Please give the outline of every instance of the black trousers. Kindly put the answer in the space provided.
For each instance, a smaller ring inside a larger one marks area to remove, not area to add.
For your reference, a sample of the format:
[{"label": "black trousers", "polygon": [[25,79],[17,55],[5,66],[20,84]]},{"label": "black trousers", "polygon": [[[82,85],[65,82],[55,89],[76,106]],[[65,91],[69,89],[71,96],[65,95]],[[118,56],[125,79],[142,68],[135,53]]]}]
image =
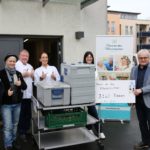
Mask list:
[{"label": "black trousers", "polygon": [[143,98],[139,98],[141,99],[137,99],[136,102],[136,110],[139,123],[140,130],[141,132],[141,136],[142,140],[145,144],[149,144],[150,146],[150,108],[147,108],[145,105]]},{"label": "black trousers", "polygon": [[[99,119],[97,111],[95,106],[88,106],[88,114],[89,114],[94,117],[94,118]],[[96,130],[97,133],[95,134],[98,134],[98,123],[97,123],[93,125],[95,130]],[[90,129],[93,127],[90,125],[88,125],[87,128]]]},{"label": "black trousers", "polygon": [[31,99],[23,99],[21,103],[21,109],[19,122],[18,126],[18,130],[19,134],[26,134],[29,129],[30,129],[31,121]]}]

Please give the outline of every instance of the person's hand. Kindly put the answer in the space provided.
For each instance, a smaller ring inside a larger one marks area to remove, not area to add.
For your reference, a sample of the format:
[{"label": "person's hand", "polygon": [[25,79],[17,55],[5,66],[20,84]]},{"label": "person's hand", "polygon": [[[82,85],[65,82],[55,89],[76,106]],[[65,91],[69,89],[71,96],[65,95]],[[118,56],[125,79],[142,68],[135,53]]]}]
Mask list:
[{"label": "person's hand", "polygon": [[21,86],[21,82],[20,78],[13,83],[17,86]]},{"label": "person's hand", "polygon": [[24,77],[28,77],[28,71],[26,71],[22,73],[23,78]]},{"label": "person's hand", "polygon": [[40,80],[42,80],[46,78],[46,72],[45,74],[42,70],[42,75],[40,76]]},{"label": "person's hand", "polygon": [[32,70],[28,70],[28,77],[33,77],[34,73],[34,72],[33,68]]},{"label": "person's hand", "polygon": [[142,93],[142,89],[135,89],[133,92],[135,96],[137,96],[141,94]]},{"label": "person's hand", "polygon": [[31,73],[32,78],[34,75],[34,70],[32,68]]},{"label": "person's hand", "polygon": [[13,95],[13,91],[10,87],[10,89],[8,89],[8,96],[12,96]]},{"label": "person's hand", "polygon": [[34,71],[35,70],[28,70],[26,71],[22,74],[24,78],[25,77],[33,77]]},{"label": "person's hand", "polygon": [[52,72],[51,77],[53,80],[56,80],[56,76],[55,76],[54,72]]}]

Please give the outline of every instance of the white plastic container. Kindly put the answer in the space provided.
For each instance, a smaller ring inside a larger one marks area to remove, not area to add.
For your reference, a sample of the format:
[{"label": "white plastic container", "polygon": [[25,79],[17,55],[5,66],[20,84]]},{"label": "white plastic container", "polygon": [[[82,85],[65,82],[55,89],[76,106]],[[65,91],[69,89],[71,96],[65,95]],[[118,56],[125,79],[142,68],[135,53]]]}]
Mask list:
[{"label": "white plastic container", "polygon": [[70,85],[67,84],[62,82],[54,81],[40,81],[36,84],[37,88],[37,99],[45,106],[52,106],[65,105],[69,105],[70,103]]},{"label": "white plastic container", "polygon": [[91,78],[95,79],[95,65],[93,64],[85,64],[81,63],[75,64],[68,64],[62,63],[61,66],[61,75],[65,76],[63,77],[74,78]]},{"label": "white plastic container", "polygon": [[63,64],[65,63],[61,64],[61,73],[63,77],[64,82],[70,85],[71,87],[71,104],[80,104],[91,103],[95,101],[95,65],[91,64]]}]

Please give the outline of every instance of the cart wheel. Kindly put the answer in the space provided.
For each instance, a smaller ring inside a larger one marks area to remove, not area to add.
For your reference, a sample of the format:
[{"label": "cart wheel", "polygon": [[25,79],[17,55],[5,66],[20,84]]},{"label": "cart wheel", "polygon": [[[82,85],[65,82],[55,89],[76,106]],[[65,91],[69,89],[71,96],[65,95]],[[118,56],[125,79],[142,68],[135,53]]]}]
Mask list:
[{"label": "cart wheel", "polygon": [[37,148],[38,147],[37,143],[34,138],[35,137],[32,137],[31,142],[32,145]]},{"label": "cart wheel", "polygon": [[98,142],[97,140],[98,147],[99,145],[100,150],[104,150],[104,146],[100,140]]}]

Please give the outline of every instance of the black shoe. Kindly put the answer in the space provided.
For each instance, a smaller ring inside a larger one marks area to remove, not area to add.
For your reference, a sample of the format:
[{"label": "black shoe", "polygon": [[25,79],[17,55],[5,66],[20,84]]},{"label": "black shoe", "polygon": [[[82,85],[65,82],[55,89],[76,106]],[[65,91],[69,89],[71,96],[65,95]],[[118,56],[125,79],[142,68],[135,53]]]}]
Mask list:
[{"label": "black shoe", "polygon": [[136,150],[140,149],[138,150],[148,148],[150,146],[148,144],[141,142],[137,143],[139,144],[134,145],[134,149],[138,149]]},{"label": "black shoe", "polygon": [[18,137],[22,140],[20,141],[23,141],[24,143],[27,142],[27,139],[25,134],[23,134]]},{"label": "black shoe", "polygon": [[7,147],[6,146],[5,150],[13,150],[11,146]]},{"label": "black shoe", "polygon": [[29,138],[32,137],[32,133],[30,132],[26,132],[26,133],[25,135],[27,140]]},{"label": "black shoe", "polygon": [[12,146],[13,144],[13,149],[16,150],[21,150],[21,146],[19,142],[17,141],[19,140],[15,140],[14,142],[13,140]]}]

